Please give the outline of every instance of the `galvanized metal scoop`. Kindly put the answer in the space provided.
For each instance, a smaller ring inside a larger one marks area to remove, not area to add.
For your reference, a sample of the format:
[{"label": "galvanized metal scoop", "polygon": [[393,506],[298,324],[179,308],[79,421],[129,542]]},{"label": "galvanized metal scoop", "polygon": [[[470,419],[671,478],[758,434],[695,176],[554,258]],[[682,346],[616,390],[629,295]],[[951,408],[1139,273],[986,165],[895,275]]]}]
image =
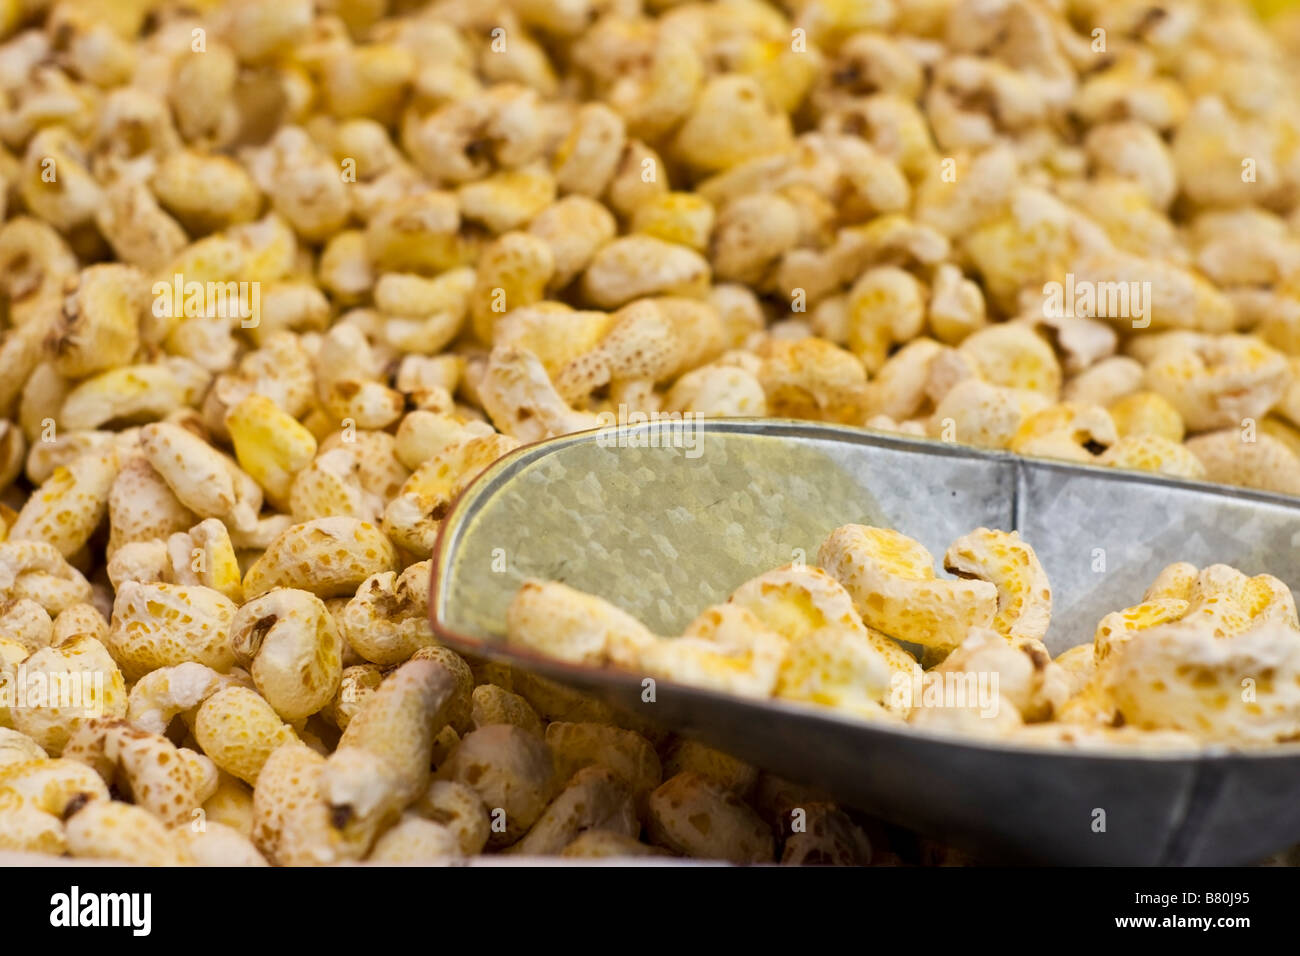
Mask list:
[{"label": "galvanized metal scoop", "polygon": [[555,579],[606,598],[668,636],[750,577],[800,558],[813,562],[821,539],[839,524],[860,523],[893,527],[941,555],[951,541],[979,526],[1019,531],[1038,553],[1054,588],[1054,612],[1047,642],[1053,653],[1089,640],[1101,615],[1137,602],[1159,570],[1175,560],[1230,564],[1249,574],[1270,572],[1300,590],[1300,500],[1102,468],[1054,463],[841,427],[773,420],[721,420],[631,425],[571,435],[521,448],[492,465],[462,494],[444,520],[435,553],[430,615],[439,639],[462,652],[498,659],[588,692],[790,778],[824,789],[844,803],[995,860],[1084,864],[1225,864],[1253,862],[1300,840],[1300,745],[1287,745],[1263,752],[1155,754],[1073,752],[1017,746],[871,724],[783,703],[746,700],[658,680],[654,703],[643,702],[641,675],[566,665],[504,645],[504,611],[524,578]]}]

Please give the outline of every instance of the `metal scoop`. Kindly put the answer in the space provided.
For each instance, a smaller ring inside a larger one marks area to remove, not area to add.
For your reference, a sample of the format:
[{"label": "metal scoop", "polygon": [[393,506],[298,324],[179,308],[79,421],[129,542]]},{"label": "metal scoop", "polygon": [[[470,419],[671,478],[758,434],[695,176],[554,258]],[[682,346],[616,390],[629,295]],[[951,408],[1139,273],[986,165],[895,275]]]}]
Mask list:
[{"label": "metal scoop", "polygon": [[720,420],[626,426],[571,435],[524,447],[495,462],[462,494],[445,518],[435,550],[430,615],[439,638],[459,651],[500,660],[582,690],[789,778],[823,789],[843,803],[996,861],[1074,864],[1233,864],[1257,861],[1300,840],[1300,745],[1287,745],[1261,752],[1083,752],[1021,746],[877,725],[777,701],[754,701],[657,680],[654,702],[642,702],[642,675],[567,665],[504,645],[504,611],[524,578],[556,579],[608,599],[664,635],[678,634],[699,611],[758,573],[804,558],[814,564],[819,543],[832,528],[850,522],[893,527],[941,555],[951,541],[979,526],[1019,531],[1038,553],[1054,589],[1054,612],[1047,642],[1053,653],[1090,639],[1103,614],[1135,603],[1161,568],[1175,560],[1230,564],[1249,574],[1268,571],[1300,590],[1300,500],[1096,467],[1061,464],[848,428],[772,420]]}]

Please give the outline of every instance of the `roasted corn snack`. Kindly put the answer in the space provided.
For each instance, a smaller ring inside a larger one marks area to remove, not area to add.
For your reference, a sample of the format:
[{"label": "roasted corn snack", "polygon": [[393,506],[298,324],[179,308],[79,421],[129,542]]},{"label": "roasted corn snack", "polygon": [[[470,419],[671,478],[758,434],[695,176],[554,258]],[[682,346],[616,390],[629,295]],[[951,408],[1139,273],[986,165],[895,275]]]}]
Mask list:
[{"label": "roasted corn snack", "polygon": [[[438,647],[427,619],[431,548],[455,496],[493,461],[521,444],[651,414],[792,417],[1300,496],[1300,102],[1294,20],[1261,21],[1247,6],[1197,0],[1150,9],[1126,2],[651,0],[57,2],[0,2],[0,687],[34,676],[85,688],[78,701],[0,699],[0,847],[153,864],[248,865],[451,859],[486,851],[585,857],[674,853],[750,862],[887,862],[893,851],[824,799],[800,796],[811,831],[758,811],[778,785],[754,768],[530,675]],[[941,561],[896,529],[845,525],[826,538],[813,567],[796,564],[755,577],[672,637],[561,581],[528,580],[508,610],[509,639],[537,654],[872,720],[1052,743],[1153,747],[1210,741],[1260,745],[1295,735],[1295,609],[1276,578],[1174,566],[1135,604],[1100,621],[1092,646],[1047,656],[1052,591],[1029,541],[986,527],[954,540]],[[1000,679],[960,707],[928,706],[926,693],[976,673]],[[1255,701],[1230,685],[1254,679]]]}]

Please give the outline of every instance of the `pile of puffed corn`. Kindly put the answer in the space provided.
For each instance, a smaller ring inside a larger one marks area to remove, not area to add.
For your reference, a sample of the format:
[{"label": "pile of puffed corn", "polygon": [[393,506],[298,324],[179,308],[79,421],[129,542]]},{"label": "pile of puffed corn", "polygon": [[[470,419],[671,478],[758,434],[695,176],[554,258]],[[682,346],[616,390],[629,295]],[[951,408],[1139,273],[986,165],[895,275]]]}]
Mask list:
[{"label": "pile of puffed corn", "polygon": [[591,427],[610,411],[807,418],[1300,494],[1300,19],[1261,23],[1237,2],[1010,0],[0,0],[0,849],[155,863],[313,863],[447,859],[487,850],[583,856],[663,852],[737,860],[879,862],[897,859],[879,837],[821,798],[530,675],[460,658],[435,643],[425,616],[429,550],[450,501],[488,463],[523,442]]},{"label": "pile of puffed corn", "polygon": [[1193,751],[1207,744],[1246,748],[1300,740],[1300,625],[1293,593],[1269,573],[1249,577],[1226,565],[1171,564],[1159,573],[1136,605],[1106,615],[1097,623],[1093,640],[1052,655],[1045,643],[1052,615],[1052,588],[1033,548],[1016,533],[980,528],[952,542],[942,564],[955,578],[937,578],[932,555],[920,543],[892,529],[847,524],[830,533],[818,551],[818,567],[791,565],[762,574],[738,587],[726,602],[704,609],[678,637],[662,638],[610,603],[557,582],[527,581],[508,608],[510,642],[573,664],[614,667],[757,700],[775,699],[852,715],[862,719],[1001,739],[1013,744]]}]

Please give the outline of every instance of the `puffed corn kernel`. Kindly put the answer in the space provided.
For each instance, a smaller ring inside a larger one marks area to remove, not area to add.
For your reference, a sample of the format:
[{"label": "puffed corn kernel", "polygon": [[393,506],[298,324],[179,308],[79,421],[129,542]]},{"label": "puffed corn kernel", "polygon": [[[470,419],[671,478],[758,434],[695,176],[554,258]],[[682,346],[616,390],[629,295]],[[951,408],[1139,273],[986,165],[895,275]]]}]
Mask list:
[{"label": "puffed corn kernel", "polygon": [[203,822],[203,829],[196,830],[192,827],[180,827],[174,833],[195,865],[209,867],[264,867],[269,865],[245,833],[217,820],[211,819],[210,815]]},{"label": "puffed corn kernel", "polygon": [[52,351],[54,366],[62,376],[76,379],[128,363],[134,356],[139,343],[138,312],[143,304],[143,274],[128,266],[107,264],[86,268],[65,285],[63,308],[47,345]]},{"label": "puffed corn kernel", "polygon": [[461,844],[455,831],[446,826],[413,813],[406,813],[379,837],[367,857],[368,861],[386,864],[423,864],[460,857]]},{"label": "puffed corn kernel", "polygon": [[[90,224],[101,200],[102,190],[91,171],[85,150],[68,127],[60,125],[44,127],[28,140],[17,184],[18,190],[27,208],[47,222],[66,232]],[[52,179],[47,173],[52,167],[57,172]]]},{"label": "puffed corn kernel", "polygon": [[909,654],[887,636],[866,628],[850,595],[834,577],[817,568],[790,567],[769,571],[741,585],[727,601],[744,608],[788,642],[775,692],[778,697],[807,703],[851,709],[873,717],[898,672],[910,675],[915,663]]},{"label": "puffed corn kernel", "polygon": [[171,559],[165,542],[153,539],[148,541],[130,542],[117,549],[107,563],[106,570],[110,582],[115,590],[130,582],[149,584],[167,582],[171,576]]},{"label": "puffed corn kernel", "polygon": [[123,675],[104,645],[93,637],[77,636],[59,646],[42,648],[33,653],[22,662],[30,687],[36,675],[43,675],[50,694],[45,700],[11,708],[9,713],[14,728],[30,737],[48,753],[58,756],[79,724],[94,717],[124,717],[128,699]]},{"label": "puffed corn kernel", "polygon": [[[614,238],[617,232],[617,225],[613,216],[601,203],[582,195],[569,195],[559,200],[540,212],[528,225],[528,232],[548,242],[552,256],[553,269],[549,285],[552,290],[562,289],[589,266],[597,251]],[[660,235],[672,241],[682,241],[673,237]]]},{"label": "puffed corn kernel", "polygon": [[262,499],[262,489],[230,459],[182,426],[165,422],[146,425],[140,432],[141,447],[148,461],[172,490],[179,501],[199,516],[220,518],[230,527],[246,531],[256,522]]},{"label": "puffed corn kernel", "polygon": [[869,836],[843,811],[829,804],[818,802],[806,807],[805,829],[790,835],[785,841],[780,861],[781,865],[826,865],[863,866],[873,863],[873,850]]},{"label": "puffed corn kernel", "polygon": [[391,499],[398,491],[411,473],[396,457],[396,440],[394,436],[382,431],[361,430],[354,433],[344,432],[334,432],[321,441],[320,450],[324,452],[339,448],[351,449],[358,463],[358,476],[365,491],[386,500]]},{"label": "puffed corn kernel", "polygon": [[53,623],[50,615],[36,602],[28,598],[18,598],[5,601],[0,605],[0,634],[20,644],[31,653],[53,643]]},{"label": "puffed corn kernel", "polygon": [[1038,335],[1026,326],[1014,324],[992,326],[978,331],[964,339],[958,348],[962,355],[972,362],[983,379],[997,385],[1039,392],[1050,398],[1055,398],[1061,386],[1062,374],[1059,363],[1050,346]]},{"label": "puffed corn kernel", "polygon": [[539,164],[517,169],[501,171],[478,181],[460,186],[457,193],[461,214],[468,221],[481,224],[493,233],[499,234],[527,226],[530,221],[554,202],[557,188],[555,179]]},{"label": "puffed corn kernel", "polygon": [[1174,598],[1148,597],[1140,604],[1104,616],[1098,624],[1092,645],[1094,664],[1106,660],[1113,651],[1135,637],[1141,636],[1141,632],[1168,622],[1184,618],[1190,605],[1188,600]]},{"label": "puffed corn kernel", "polygon": [[206,155],[192,149],[164,152],[150,180],[150,186],[161,204],[172,214],[191,235],[202,235],[234,225],[254,220],[261,211],[262,196],[252,177],[234,161],[224,156]]},{"label": "puffed corn kernel", "polygon": [[[63,833],[58,824],[76,809],[89,803],[109,800],[109,791],[103,780],[92,768],[75,760],[37,758],[0,765],[0,804],[7,811],[0,815],[2,821],[11,811],[24,809],[51,819],[54,827],[42,826],[39,820],[31,817],[18,821],[14,830],[20,832],[35,823],[39,837],[46,838],[53,836],[62,844]],[[14,831],[5,835],[12,839]],[[35,849],[39,847],[18,847]]]},{"label": "puffed corn kernel", "polygon": [[910,340],[920,333],[925,319],[925,290],[918,280],[905,270],[892,266],[880,266],[866,272],[853,286],[848,299],[848,345],[870,373],[879,372],[892,345]]},{"label": "puffed corn kernel", "polygon": [[684,684],[757,698],[767,698],[777,689],[786,652],[786,642],[745,609],[734,605],[718,605],[702,611],[679,638],[656,638],[638,650],[638,665],[650,674]]},{"label": "puffed corn kernel", "polygon": [[710,274],[710,263],[694,249],[647,235],[618,237],[597,251],[583,275],[582,288],[585,296],[594,304],[603,308],[616,308],[635,299],[657,295],[701,296],[708,288]]},{"label": "puffed corn kernel", "polygon": [[65,823],[68,850],[71,856],[114,860],[129,864],[151,866],[174,866],[191,864],[193,860],[181,837],[165,828],[164,824],[147,811],[134,805],[116,801],[91,801],[75,812]]},{"label": "puffed corn kernel", "polygon": [[475,688],[472,697],[472,718],[475,729],[494,724],[508,724],[519,727],[540,737],[544,735],[543,723],[525,699],[518,695],[492,684],[483,684]]},{"label": "puffed corn kernel", "polygon": [[572,128],[555,154],[556,180],[562,192],[597,197],[602,193],[613,176],[621,155],[626,138],[626,127],[622,117],[602,103],[586,103],[576,111]]},{"label": "puffed corn kernel", "polygon": [[1021,423],[1008,445],[1011,450],[1023,455],[1058,458],[1090,463],[1095,457],[1118,440],[1115,425],[1108,412],[1101,407],[1063,403],[1046,408],[1028,415]]},{"label": "puffed corn kernel", "polygon": [[69,563],[54,545],[44,542],[12,539],[0,542],[0,593],[5,600],[32,599],[51,615],[56,615],[72,605],[90,601],[92,596],[91,585],[80,572]]},{"label": "puffed corn kernel", "polygon": [[540,360],[548,374],[553,375],[593,351],[601,348],[613,329],[624,321],[626,311],[610,314],[593,310],[573,310],[554,302],[547,301],[514,309],[495,324],[493,341],[496,347],[530,352]]},{"label": "puffed corn kernel", "polygon": [[655,638],[640,622],[612,604],[559,583],[529,580],[524,583],[511,601],[506,618],[507,634],[510,642],[548,656],[574,663],[600,665],[606,663],[634,666],[643,650],[652,644]]},{"label": "puffed corn kernel", "polygon": [[127,722],[143,731],[162,735],[178,715],[192,716],[192,712],[210,696],[223,687],[235,683],[237,679],[232,675],[224,675],[203,664],[189,661],[151,671],[133,684],[128,697]]},{"label": "puffed corn kernel", "polygon": [[576,772],[521,840],[510,848],[508,852],[522,854],[557,854],[582,833],[588,830],[610,831],[633,839],[639,835],[641,826],[630,791],[612,772],[600,767],[586,767]]},{"label": "puffed corn kernel", "polygon": [[36,742],[26,735],[8,728],[0,728],[0,766],[37,760],[44,760],[48,756],[45,752]]},{"label": "puffed corn kernel", "polygon": [[665,397],[664,407],[667,412],[693,412],[704,417],[763,417],[767,412],[767,399],[762,384],[756,375],[742,368],[717,364],[711,364],[695,369],[679,377]]},{"label": "puffed corn kernel", "polygon": [[504,816],[502,829],[492,828],[487,845],[494,847],[506,846],[522,837],[542,815],[562,781],[558,781],[551,750],[542,739],[520,728],[507,724],[493,724],[467,734],[437,772],[437,779],[465,784],[476,792],[491,815]]},{"label": "puffed corn kernel", "polygon": [[222,770],[218,770],[216,787],[204,803],[202,808],[207,822],[220,824],[229,827],[244,836],[251,839],[253,815],[251,788],[241,781]]},{"label": "puffed corn kernel", "polygon": [[358,588],[356,594],[347,604],[340,617],[340,625],[350,646],[368,661],[385,666],[396,664],[406,660],[418,649],[435,642],[427,616],[427,605],[431,562],[424,561],[412,565],[399,574],[391,571],[371,575]]},{"label": "puffed corn kernel", "polygon": [[330,825],[348,848],[370,846],[377,835],[427,788],[436,734],[445,726],[447,708],[456,687],[453,674],[433,660],[413,660],[401,666],[384,680],[349,723],[334,753],[329,756],[319,778],[320,793],[330,809]]},{"label": "puffed corn kernel", "polygon": [[219,519],[207,518],[185,532],[177,532],[168,537],[166,545],[171,564],[168,580],[173,583],[188,585],[201,585],[217,591],[236,602],[242,601],[242,586],[240,569],[233,543],[224,524]]},{"label": "puffed corn kernel", "polygon": [[[11,315],[15,328],[25,327],[31,310],[36,307],[45,308],[62,287],[64,280],[78,272],[78,260],[62,235],[51,224],[33,216],[18,215],[0,225],[0,264],[4,265],[5,276],[0,285],[10,303]],[[6,382],[4,387],[16,390],[21,387],[22,382]],[[38,340],[29,344],[38,350],[43,347],[43,342]]]},{"label": "puffed corn kernel", "polygon": [[1169,401],[1158,393],[1146,391],[1136,391],[1120,398],[1111,404],[1108,409],[1120,438],[1148,435],[1160,437],[1174,443],[1181,443],[1185,435],[1185,426],[1181,416]]},{"label": "puffed corn kernel", "polygon": [[768,825],[734,794],[694,773],[685,772],[670,779],[654,791],[649,799],[646,827],[651,841],[673,852],[702,858],[727,860],[734,863],[771,863],[775,856],[775,843]]},{"label": "puffed corn kernel", "polygon": [[1135,434],[1123,436],[1097,458],[1097,463],[1117,467],[1152,472],[1195,480],[1205,480],[1207,472],[1205,467],[1191,449],[1159,434]]},{"label": "puffed corn kernel", "polygon": [[[698,102],[697,96],[706,68],[699,50],[691,43],[676,42],[673,36],[661,31],[652,46],[644,52],[647,61],[641,69],[616,79],[608,94],[609,102],[627,123],[629,132],[647,139],[658,139],[678,124],[689,111],[692,102]],[[764,117],[756,119],[752,113],[738,124],[759,140],[764,136]],[[709,132],[707,119],[701,118],[697,134],[702,149]],[[745,78],[736,78],[745,80],[748,92],[757,92],[758,86]],[[714,105],[727,94],[719,89],[715,94]]]},{"label": "puffed corn kernel", "polygon": [[261,486],[269,501],[281,508],[287,504],[294,476],[308,464],[316,454],[317,444],[313,435],[269,398],[253,393],[226,412],[225,423],[233,444],[237,461],[247,474]]},{"label": "puffed corn kernel", "polygon": [[866,406],[870,415],[884,415],[896,420],[905,420],[913,417],[921,411],[928,397],[933,360],[945,350],[934,339],[920,338],[905,345],[887,359],[867,388]]},{"label": "puffed corn kernel", "polygon": [[116,451],[110,448],[101,452],[92,452],[81,456],[65,467],[58,468],[28,499],[9,529],[9,538],[50,543],[66,556],[71,556],[86,544],[106,513],[110,490],[117,475],[118,459]]},{"label": "puffed corn kernel", "polygon": [[317,147],[302,128],[285,125],[262,147],[248,151],[244,156],[245,166],[269,198],[274,209],[303,238],[312,241],[324,240],[338,232],[347,222],[350,212],[347,185],[339,174],[339,169],[326,152]]},{"label": "puffed corn kernel", "polygon": [[476,278],[470,301],[471,324],[476,338],[485,343],[491,343],[497,318],[513,309],[541,301],[556,269],[550,244],[544,239],[529,233],[514,231],[499,236],[483,250],[476,267]]},{"label": "puffed corn kernel", "polygon": [[77,636],[88,636],[106,644],[109,628],[109,624],[100,608],[88,603],[80,603],[69,606],[59,613],[53,620],[49,644],[56,647]]},{"label": "puffed corn kernel", "polygon": [[1077,402],[1111,408],[1114,415],[1114,407],[1118,402],[1141,389],[1145,370],[1139,361],[1124,355],[1113,355],[1074,376],[1061,387],[1061,398],[1067,402]]},{"label": "puffed corn kernel", "polygon": [[1211,336],[1180,331],[1144,341],[1141,356],[1150,355],[1146,371],[1146,386],[1171,402],[1191,432],[1238,426],[1244,418],[1261,418],[1282,395],[1290,378],[1285,357],[1255,337],[1236,335]]},{"label": "puffed corn kernel", "polygon": [[1240,428],[1228,428],[1195,436],[1188,440],[1185,447],[1199,460],[1209,481],[1224,483],[1293,495],[1300,494],[1300,457],[1283,442],[1268,433],[1257,434],[1252,442],[1245,440],[1248,435]]},{"label": "puffed corn kernel", "polygon": [[258,691],[285,721],[294,722],[318,712],[334,697],[341,677],[341,638],[332,616],[319,597],[309,592],[287,588],[275,588],[245,604],[236,611],[230,626],[230,641],[236,663],[248,670]]},{"label": "puffed corn kernel", "polygon": [[974,376],[960,381],[944,394],[930,418],[927,427],[929,436],[949,441],[958,441],[984,448],[1007,448],[1026,418],[1049,407],[1049,400],[1037,391],[995,385]]},{"label": "puffed corn kernel", "polygon": [[278,587],[301,588],[323,598],[351,594],[370,574],[396,569],[399,565],[397,554],[391,542],[377,526],[349,517],[337,516],[315,519],[292,526],[279,535],[247,571],[244,578],[244,596],[250,600]]},{"label": "puffed corn kernel", "polygon": [[625,784],[640,799],[659,786],[663,778],[660,760],[653,746],[643,737],[632,731],[604,724],[555,720],[548,724],[545,731],[545,739],[553,754],[558,775],[567,780],[584,767],[597,766],[608,771]]},{"label": "puffed corn kernel", "polygon": [[320,796],[320,777],[325,767],[325,758],[304,744],[294,741],[279,746],[264,756],[253,795],[253,821],[251,839],[258,850],[272,863],[278,865],[323,865],[338,862],[340,849],[349,850],[348,858],[356,859],[363,855],[367,847],[346,846],[330,824],[328,806]]},{"label": "puffed corn kernel", "polygon": [[189,359],[177,356],[155,363],[123,366],[103,372],[79,383],[67,393],[57,417],[58,425],[67,430],[91,430],[115,422],[151,421],[163,418],[196,399],[208,385],[208,372]]},{"label": "puffed corn kernel", "polygon": [[199,706],[194,718],[193,734],[203,751],[223,771],[255,787],[264,764],[275,750],[288,742],[297,742],[297,737],[293,729],[283,722],[267,702],[253,690],[239,686],[227,686],[208,696]]},{"label": "puffed corn kernel", "polygon": [[473,729],[472,710],[472,693],[475,687],[475,676],[473,670],[466,661],[450,649],[437,644],[427,644],[420,647],[411,655],[411,659],[421,659],[435,662],[452,675],[455,681],[455,689],[447,705],[446,718],[449,726],[459,734],[465,734]]},{"label": "puffed corn kernel", "polygon": [[944,569],[965,579],[984,580],[994,584],[998,592],[998,610],[991,627],[1014,644],[1029,640],[1041,641],[1046,634],[1051,615],[1052,597],[1047,577],[1032,547],[1020,539],[1018,532],[1004,532],[981,528],[953,542],[944,556]]},{"label": "puffed corn kernel", "polygon": [[818,563],[838,579],[851,595],[865,624],[894,638],[941,650],[957,646],[971,627],[990,627],[997,612],[997,587],[986,581],[936,579],[933,557],[918,543],[892,530],[850,524],[832,532],[819,549]]},{"label": "puffed corn kernel", "polygon": [[180,502],[167,483],[142,454],[126,458],[117,472],[108,495],[108,511],[110,531],[107,553],[110,560],[119,549],[134,542],[147,543],[165,540],[172,534],[186,530],[195,524],[195,514]]},{"label": "puffed corn kernel", "polygon": [[697,194],[682,192],[667,192],[650,198],[638,205],[632,214],[631,227],[633,232],[689,247],[702,252],[707,248],[714,227],[715,213],[712,203]]},{"label": "puffed corn kernel", "polygon": [[518,441],[508,436],[494,433],[451,445],[426,461],[409,477],[386,507],[382,523],[384,532],[402,547],[415,554],[424,555],[431,551],[441,522],[456,495],[485,468],[503,454],[517,445]]},{"label": "puffed corn kernel", "polygon": [[[134,728],[122,720],[95,719],[82,722],[73,732],[63,751],[64,758],[80,761],[95,769],[110,787],[129,797],[132,803],[147,810],[166,826],[175,827],[191,822],[194,813],[211,794],[202,792],[204,780],[191,769],[179,748],[164,736]],[[212,775],[215,788],[215,770]]]},{"label": "puffed corn kernel", "polygon": [[[567,404],[549,377],[540,359],[528,350],[498,345],[492,352],[478,389],[479,399],[492,422],[504,434],[492,437],[527,442],[595,427],[598,420],[593,413],[576,411]],[[481,448],[488,439],[474,439],[461,448]],[[584,356],[565,367],[566,374],[576,365],[583,365]],[[597,353],[597,363],[605,357]]]},{"label": "puffed corn kernel", "polygon": [[757,768],[737,758],[688,738],[681,738],[674,742],[664,758],[664,774],[667,779],[685,772],[691,772],[744,799],[753,789],[758,777]]},{"label": "puffed corn kernel", "polygon": [[[1297,731],[1296,710],[1275,688],[1296,681],[1295,631],[1276,623],[1252,629],[1225,640],[1187,620],[1169,623],[1117,648],[1099,677],[1125,724],[1143,729],[1171,729],[1191,732],[1202,738],[1270,741],[1287,738]],[[1261,673],[1271,675],[1259,692],[1259,701],[1245,702],[1236,690]]]},{"label": "puffed corn kernel", "polygon": [[613,211],[624,217],[631,216],[641,203],[668,191],[670,187],[666,170],[652,176],[647,176],[647,170],[664,170],[664,163],[658,153],[644,142],[638,139],[629,139],[624,147],[614,174],[606,191],[605,198]]},{"label": "puffed corn kernel", "polygon": [[195,661],[225,673],[235,664],[235,656],[230,644],[230,627],[238,607],[229,598],[214,589],[202,586],[126,581],[118,588],[114,602],[108,647],[128,678],[134,682],[157,668]]},{"label": "puffed corn kernel", "polygon": [[6,805],[0,821],[0,848],[7,850],[48,854],[63,857],[67,852],[67,843],[63,826],[59,818],[41,811],[24,803],[13,801],[13,805]]},{"label": "puffed corn kernel", "polygon": [[787,147],[791,140],[790,118],[768,102],[757,82],[748,77],[732,75],[715,77],[707,81],[673,141],[674,153],[684,162],[700,170],[714,171],[728,168],[752,157],[779,151]]},{"label": "puffed corn kernel", "polygon": [[460,852],[467,856],[482,852],[487,843],[491,825],[487,811],[477,793],[464,784],[448,780],[433,780],[427,789],[411,806],[412,811],[433,822],[451,829],[455,835]]},{"label": "puffed corn kernel", "polygon": [[[371,240],[365,231],[353,229],[337,233],[327,241],[319,256],[316,275],[322,287],[342,303],[350,304],[363,298],[371,289],[375,280],[375,264],[371,259],[370,248],[372,244],[378,247],[385,260],[392,259],[395,269],[402,258],[388,251],[389,238]],[[396,246],[399,240],[393,239],[391,243]],[[412,266],[422,265],[417,259]]]},{"label": "puffed corn kernel", "polygon": [[768,413],[782,417],[808,418],[837,423],[858,423],[863,420],[867,395],[867,374],[862,361],[850,352],[821,339],[805,338],[795,341],[769,339],[757,350],[762,361],[757,373],[767,397]]}]

